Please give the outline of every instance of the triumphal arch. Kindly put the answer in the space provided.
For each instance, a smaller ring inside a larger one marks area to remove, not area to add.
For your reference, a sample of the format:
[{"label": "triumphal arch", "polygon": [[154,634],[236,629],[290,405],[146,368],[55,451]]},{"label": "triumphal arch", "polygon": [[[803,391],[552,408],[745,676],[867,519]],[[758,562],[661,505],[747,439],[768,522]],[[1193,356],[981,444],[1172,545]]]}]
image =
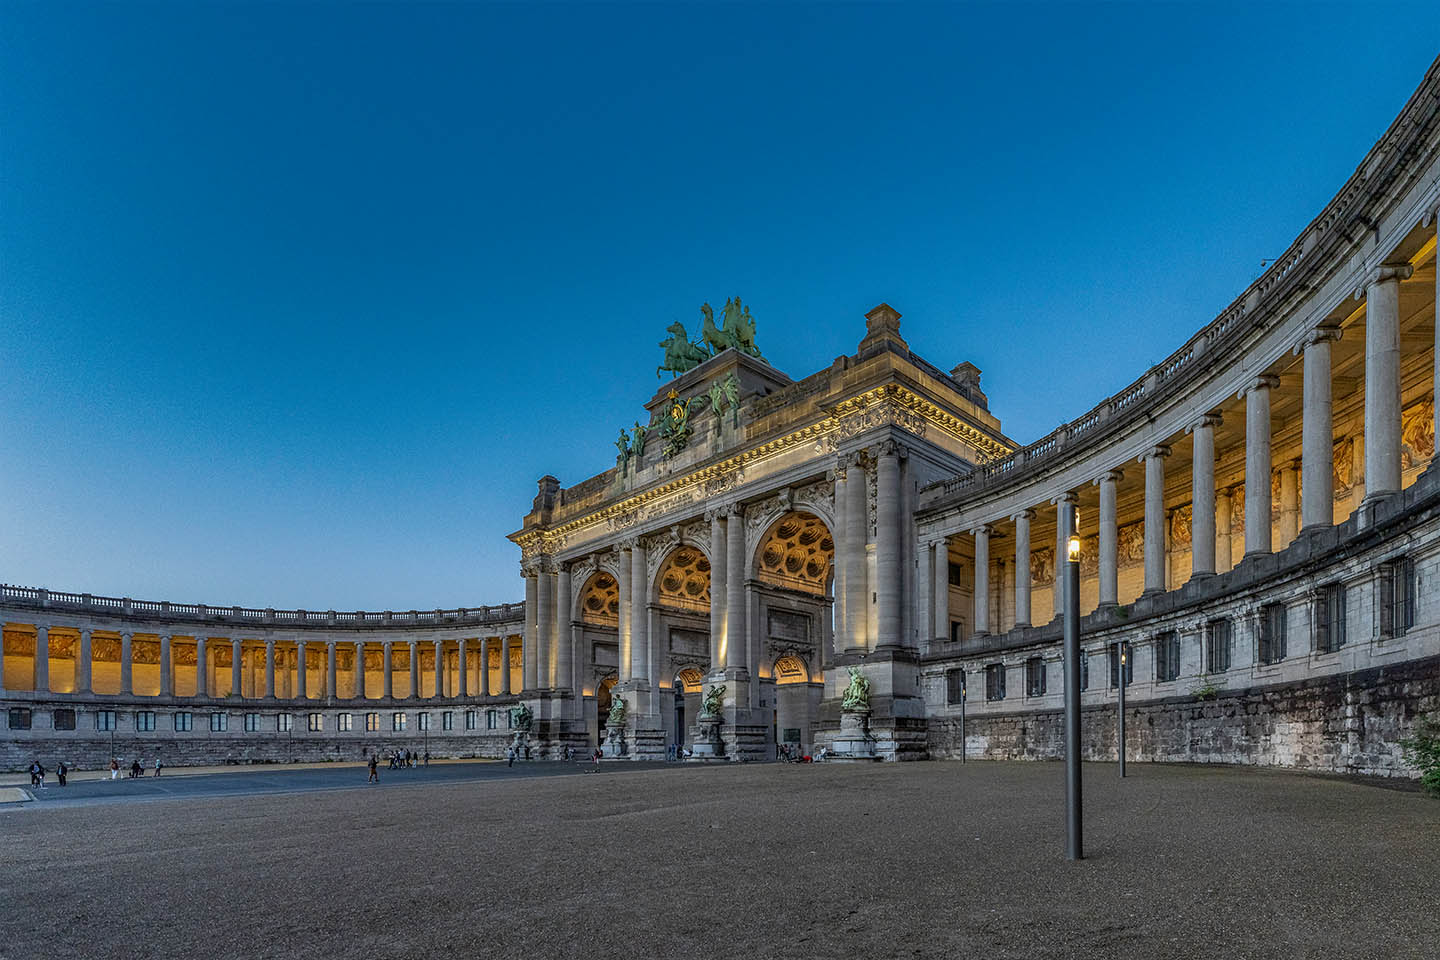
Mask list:
[{"label": "triumphal arch", "polygon": [[717,324],[707,303],[696,343],[674,323],[657,374],[670,376],[618,436],[614,467],[569,487],[546,475],[514,541],[521,547],[526,590],[525,690],[536,690],[537,736],[546,743],[604,743],[613,754],[662,757],[671,745],[694,744],[698,719],[718,719],[719,754],[731,759],[772,757],[780,744],[811,750],[839,732],[841,697],[854,667],[870,685],[868,732],[876,757],[923,756],[927,747],[918,667],[923,627],[910,599],[931,585],[916,567],[913,515],[920,488],[941,479],[966,476],[1014,449],[988,408],[976,366],[962,362],[947,373],[914,354],[900,332],[900,314],[884,303],[869,312],[855,353],[797,381],[769,364],[755,343],[755,319],[732,297]]}]

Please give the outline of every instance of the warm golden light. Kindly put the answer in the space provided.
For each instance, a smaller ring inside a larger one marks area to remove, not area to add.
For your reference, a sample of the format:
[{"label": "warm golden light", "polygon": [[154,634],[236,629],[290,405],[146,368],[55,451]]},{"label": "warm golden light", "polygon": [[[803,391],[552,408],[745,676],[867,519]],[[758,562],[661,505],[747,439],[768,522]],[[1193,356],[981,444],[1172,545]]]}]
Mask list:
[{"label": "warm golden light", "polygon": [[1067,557],[1069,561],[1074,562],[1079,560],[1080,556],[1081,541],[1079,537],[1073,535],[1068,539],[1067,550]]}]

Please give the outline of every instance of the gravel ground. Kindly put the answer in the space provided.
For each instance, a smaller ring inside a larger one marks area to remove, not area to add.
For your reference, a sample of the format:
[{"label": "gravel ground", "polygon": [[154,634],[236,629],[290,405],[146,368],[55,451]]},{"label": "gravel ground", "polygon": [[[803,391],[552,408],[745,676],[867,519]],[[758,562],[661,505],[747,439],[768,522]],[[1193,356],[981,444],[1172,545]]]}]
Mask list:
[{"label": "gravel ground", "polygon": [[1440,954],[1440,919],[1434,899],[1440,841],[1440,803],[1418,793],[1354,782],[1248,769],[1139,765],[1123,783],[1110,765],[1087,765],[1087,861],[1063,862],[1063,767],[1053,763],[951,763],[871,766],[761,765],[492,780],[294,794],[116,803],[68,808],[33,804],[0,812],[0,957],[345,957],[706,957],[1061,957],[1435,957]]}]

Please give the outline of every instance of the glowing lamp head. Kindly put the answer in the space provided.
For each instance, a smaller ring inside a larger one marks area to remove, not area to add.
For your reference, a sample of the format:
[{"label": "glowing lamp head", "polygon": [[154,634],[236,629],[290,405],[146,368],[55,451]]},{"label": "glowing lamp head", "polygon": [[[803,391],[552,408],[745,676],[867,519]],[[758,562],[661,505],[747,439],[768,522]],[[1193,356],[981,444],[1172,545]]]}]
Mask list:
[{"label": "glowing lamp head", "polygon": [[1067,557],[1069,561],[1074,562],[1080,560],[1081,542],[1079,537],[1073,535],[1068,539],[1067,546]]}]

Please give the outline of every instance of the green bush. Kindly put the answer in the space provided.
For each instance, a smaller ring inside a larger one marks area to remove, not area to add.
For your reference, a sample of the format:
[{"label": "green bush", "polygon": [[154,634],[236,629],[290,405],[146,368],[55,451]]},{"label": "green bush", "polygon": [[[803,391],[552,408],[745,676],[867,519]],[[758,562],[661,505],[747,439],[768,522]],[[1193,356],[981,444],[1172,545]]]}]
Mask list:
[{"label": "green bush", "polygon": [[1417,723],[1412,737],[1402,740],[1401,744],[1405,761],[1421,772],[1420,782],[1425,789],[1433,794],[1440,795],[1440,722],[1434,719],[1424,719]]}]

